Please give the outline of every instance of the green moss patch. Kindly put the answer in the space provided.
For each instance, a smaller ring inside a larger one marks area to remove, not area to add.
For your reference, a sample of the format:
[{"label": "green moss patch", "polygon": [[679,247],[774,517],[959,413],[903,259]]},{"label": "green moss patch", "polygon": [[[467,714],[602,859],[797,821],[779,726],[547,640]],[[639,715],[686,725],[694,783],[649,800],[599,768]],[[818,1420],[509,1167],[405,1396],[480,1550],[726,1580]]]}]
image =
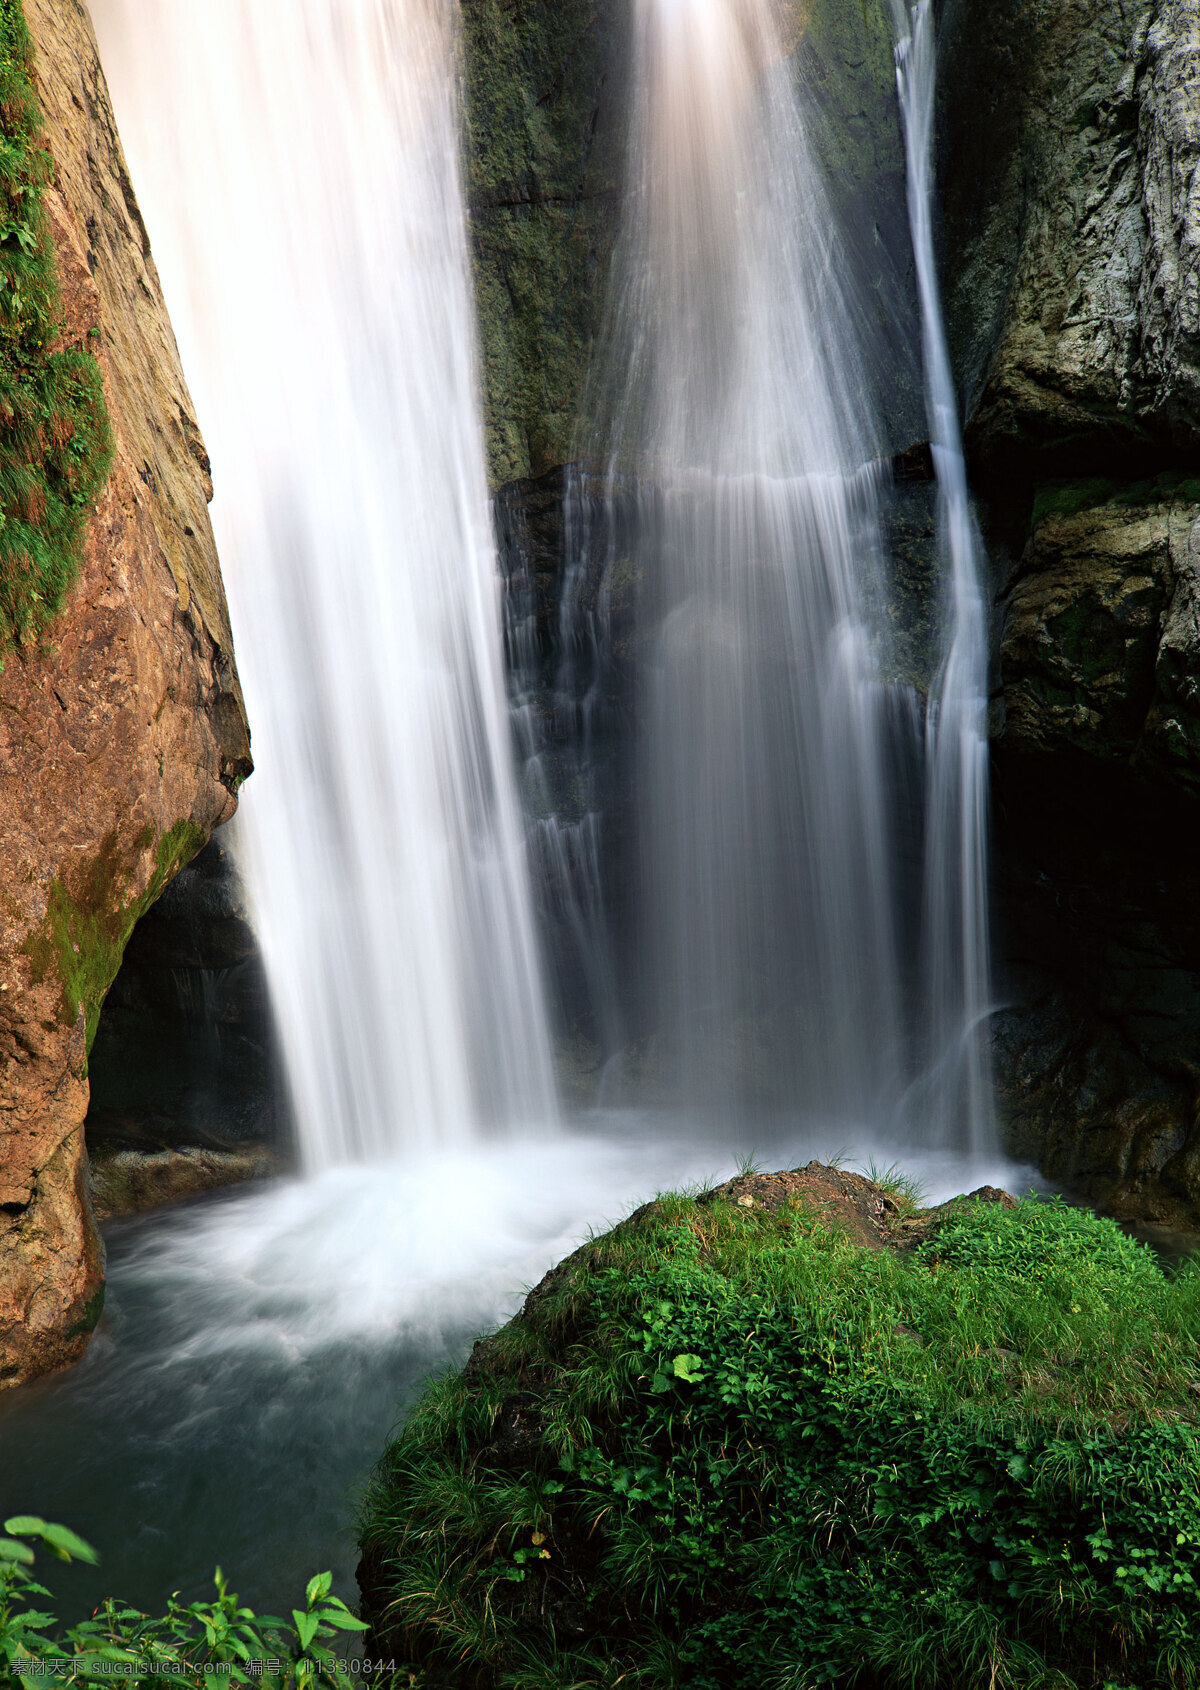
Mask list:
[{"label": "green moss patch", "polygon": [[1075,480],[1053,480],[1043,483],[1035,494],[1031,523],[1035,527],[1049,516],[1069,517],[1083,510],[1109,505],[1125,508],[1139,508],[1165,503],[1200,503],[1200,478],[1175,472],[1166,472],[1154,478],[1147,478],[1131,483],[1098,477]]},{"label": "green moss patch", "polygon": [[494,486],[547,470],[570,459],[579,403],[615,228],[615,194],[620,128],[610,111],[617,16],[594,0],[561,0],[514,6],[506,0],[471,0],[462,8],[468,178],[490,478]]},{"label": "green moss patch", "polygon": [[367,1500],[363,1527],[365,1608],[383,1652],[405,1662],[398,1684],[559,1690],[589,1686],[789,1687],[842,1686],[1087,1690],[1195,1685],[1200,1673],[1200,1353],[1200,1271],[1167,1278],[1151,1253],[1109,1223],[1060,1205],[969,1200],[912,1217],[898,1188],[850,1206],[821,1200],[795,1176],[765,1176],[698,1197],[666,1196],[577,1253],[530,1295],[522,1315],[477,1350],[463,1373],[437,1381],[386,1452]]},{"label": "green moss patch", "polygon": [[[123,848],[114,829],[104,838],[95,856],[78,879],[53,879],[49,890],[46,915],[40,928],[26,940],[21,950],[29,957],[35,984],[51,976],[61,981],[60,1020],[73,1026],[82,1008],[85,1016],[88,1051],[94,1041],[102,1002],[119,968],[126,943],[137,923],[168,883],[207,841],[205,830],[185,818],[155,840],[152,826],[145,829]],[[136,896],[129,891],[142,857],[154,845],[155,865],[146,889]]]},{"label": "green moss patch", "polygon": [[43,190],[53,177],[53,163],[40,138],[41,116],[31,80],[32,44],[19,0],[0,0],[0,647],[35,634],[55,614],[80,567],[88,515],[106,481],[112,458],[112,440],[99,365],[85,345],[50,347],[63,336],[55,251],[42,201]]}]

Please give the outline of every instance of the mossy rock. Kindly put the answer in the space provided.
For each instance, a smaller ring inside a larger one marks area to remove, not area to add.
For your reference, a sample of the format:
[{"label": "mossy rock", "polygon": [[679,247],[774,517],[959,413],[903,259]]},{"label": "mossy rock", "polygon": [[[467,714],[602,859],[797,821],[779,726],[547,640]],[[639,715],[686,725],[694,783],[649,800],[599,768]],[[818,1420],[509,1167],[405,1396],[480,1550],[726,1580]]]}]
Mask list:
[{"label": "mossy rock", "polygon": [[89,514],[108,477],[114,447],[99,367],[91,341],[70,342],[63,329],[56,255],[42,199],[55,167],[42,139],[42,116],[32,84],[33,48],[20,0],[0,0],[0,669],[4,647],[13,640],[30,641],[51,621],[80,570]]},{"label": "mossy rock", "polygon": [[[55,976],[61,983],[60,1022],[73,1027],[81,1020],[88,1052],[95,1038],[103,1000],[118,971],[126,945],[136,925],[174,876],[193,858],[206,841],[206,831],[186,817],[158,837],[149,823],[123,851],[115,829],[105,836],[80,876],[73,880],[55,878],[50,885],[45,919],[20,947],[29,960],[34,984]],[[154,860],[142,891],[134,891],[150,851]]]},{"label": "mossy rock", "polygon": [[1168,1687],[1195,1684],[1200,1667],[1199,1272],[1168,1279],[1149,1250],[1089,1213],[989,1191],[920,1213],[905,1185],[812,1165],[791,1175],[747,1175],[711,1193],[662,1197],[574,1254],[529,1295],[521,1315],[477,1348],[463,1372],[436,1382],[384,1455],[366,1502],[361,1577],[374,1654],[396,1659],[398,1684],[579,1690],[584,1686],[818,1686]]}]

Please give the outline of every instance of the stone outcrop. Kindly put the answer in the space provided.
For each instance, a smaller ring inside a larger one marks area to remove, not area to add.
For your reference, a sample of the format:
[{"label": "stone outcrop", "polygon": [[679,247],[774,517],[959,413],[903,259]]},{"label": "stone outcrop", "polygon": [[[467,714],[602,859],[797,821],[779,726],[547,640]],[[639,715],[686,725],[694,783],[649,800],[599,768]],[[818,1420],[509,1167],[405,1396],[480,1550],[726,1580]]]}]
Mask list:
[{"label": "stone outcrop", "polygon": [[67,338],[97,349],[117,448],[111,477],[92,517],[82,574],[43,641],[7,654],[0,682],[0,1179],[0,1386],[76,1360],[97,1317],[102,1297],[102,1255],[87,1198],[83,1124],[88,1102],[87,1057],[98,1011],[135,921],[172,875],[235,808],[237,786],[250,770],[249,741],[208,512],[209,468],[113,120],[87,11],[80,0],[25,0],[55,181],[46,196],[58,254]]},{"label": "stone outcrop", "polygon": [[1200,1217],[1200,889],[1189,846],[1200,823],[1200,336],[1200,7],[1196,0],[1026,0],[1002,6],[947,0],[943,127],[948,313],[967,414],[968,451],[996,568],[1000,631],[996,754],[998,924],[1004,952],[996,1043],[1011,1147],[1126,1213],[1171,1220]]},{"label": "stone outcrop", "polygon": [[1001,654],[1005,709],[1005,749],[1018,756],[1067,756],[1131,766],[1200,797],[1200,485],[1167,475],[1152,483],[1116,488],[1110,483],[1050,486],[1035,506],[1030,538],[1010,583]]},{"label": "stone outcrop", "polygon": [[1164,455],[1194,452],[1200,421],[1200,197],[1200,11],[1195,0],[1037,0],[1001,6],[953,0],[947,14],[948,68],[945,85],[945,187],[949,316],[969,417],[969,440],[977,468],[990,475],[1042,476],[1060,464],[1072,472],[1129,474],[1130,456],[1161,469]]},{"label": "stone outcrop", "polygon": [[119,1149],[97,1155],[94,1148],[90,1157],[89,1193],[94,1215],[101,1222],[176,1204],[222,1188],[282,1173],[285,1163],[279,1152],[267,1145],[249,1145],[233,1151],[192,1147],[146,1151]]}]

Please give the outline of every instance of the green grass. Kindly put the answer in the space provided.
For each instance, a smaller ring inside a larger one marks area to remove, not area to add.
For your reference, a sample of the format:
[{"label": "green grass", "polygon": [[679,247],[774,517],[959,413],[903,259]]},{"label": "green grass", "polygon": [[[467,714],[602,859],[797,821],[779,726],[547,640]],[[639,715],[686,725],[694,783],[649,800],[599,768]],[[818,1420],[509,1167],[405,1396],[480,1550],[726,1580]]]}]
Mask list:
[{"label": "green grass", "polygon": [[85,345],[62,344],[56,256],[41,198],[54,166],[40,139],[41,117],[31,79],[32,45],[19,0],[0,0],[0,654],[11,641],[33,638],[56,613],[80,566],[89,510],[104,486],[112,459],[112,443],[99,365]]},{"label": "green grass", "polygon": [[600,1685],[725,1687],[899,1686],[928,1690],[1193,1686],[1200,1682],[1200,1397],[1200,1272],[1167,1279],[1151,1253],[1107,1222],[1056,1204],[958,1204],[914,1248],[868,1251],[804,1208],[764,1211],[670,1196],[575,1255],[509,1327],[479,1348],[465,1373],[438,1380],[385,1453],[366,1502],[362,1533],[369,1605],[387,1652],[410,1663],[396,1683],[543,1690]]}]

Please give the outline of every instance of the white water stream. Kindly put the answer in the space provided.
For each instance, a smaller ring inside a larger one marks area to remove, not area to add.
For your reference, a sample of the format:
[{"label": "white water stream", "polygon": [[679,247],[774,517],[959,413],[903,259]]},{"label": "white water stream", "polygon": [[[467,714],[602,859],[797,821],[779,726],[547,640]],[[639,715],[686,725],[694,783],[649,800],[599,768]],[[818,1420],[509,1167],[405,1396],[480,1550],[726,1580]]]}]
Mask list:
[{"label": "white water stream", "polygon": [[877,679],[877,637],[864,603],[880,566],[872,430],[838,250],[770,0],[637,0],[633,13],[635,81],[624,216],[594,398],[614,487],[636,477],[640,507],[634,556],[647,657],[641,711],[645,723],[638,803],[645,869],[642,903],[647,994],[667,1083],[690,1101],[752,1107],[762,1087],[842,1122],[878,1118],[896,1092],[904,1047],[892,870],[895,848],[885,789],[888,700]]},{"label": "white water stream", "polygon": [[93,0],[92,7],[116,114],[215,470],[214,515],[258,765],[244,795],[237,831],[288,1069],[302,1155],[308,1169],[476,1142],[490,1130],[527,1131],[553,1123],[555,1105],[503,685],[497,575],[485,479],[456,107],[456,8],[445,0]]},{"label": "white water stream", "polygon": [[910,220],[920,300],[927,411],[938,491],[938,533],[946,575],[944,656],[927,708],[926,852],[923,987],[928,1075],[920,1090],[936,1121],[939,1139],[976,1151],[988,1150],[997,1141],[987,1021],[992,1009],[988,868],[989,795],[988,702],[988,614],[984,594],[985,562],[970,503],[956,390],[945,325],[934,243],[935,173],[936,26],[932,0],[891,0],[897,36],[897,82],[905,130]]},{"label": "white water stream", "polygon": [[[610,582],[632,571],[638,590],[642,747],[637,814],[644,874],[640,912],[641,973],[654,1083],[677,1097],[752,1111],[771,1095],[854,1133],[872,1122],[904,1141],[984,1151],[994,1143],[986,1038],[988,1012],[986,622],[931,241],[933,48],[929,7],[917,6],[918,33],[899,53],[946,582],[945,657],[926,708],[889,684],[880,533],[882,450],[861,351],[864,313],[808,137],[806,105],[773,0],[637,0],[633,8],[634,88],[625,200],[607,317],[588,399],[582,457],[606,465],[608,501],[576,500],[571,515],[584,540],[563,600],[568,615],[599,555]],[[583,651],[598,675],[607,656],[590,611],[565,632],[566,667]],[[904,830],[919,816],[924,868],[913,877]]]}]

